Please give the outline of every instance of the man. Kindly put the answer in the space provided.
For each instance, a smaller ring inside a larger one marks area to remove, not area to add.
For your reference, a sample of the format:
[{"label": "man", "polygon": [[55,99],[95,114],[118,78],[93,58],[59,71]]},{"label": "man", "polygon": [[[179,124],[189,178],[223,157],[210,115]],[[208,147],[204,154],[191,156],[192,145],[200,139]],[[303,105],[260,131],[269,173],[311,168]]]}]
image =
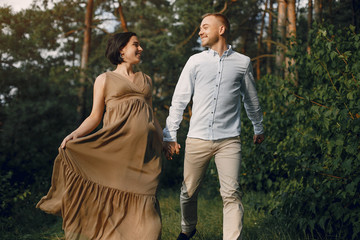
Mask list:
[{"label": "man", "polygon": [[259,144],[264,140],[262,121],[262,114],[256,92],[251,63],[249,58],[232,50],[231,46],[226,43],[229,31],[229,22],[223,14],[206,14],[201,22],[199,34],[202,46],[210,49],[189,57],[176,86],[165,127],[163,131],[166,156],[171,160],[173,153],[179,153],[180,146],[177,142],[176,133],[181,122],[184,110],[191,99],[193,100],[192,113],[189,130],[186,141],[184,164],[184,180],[182,185],[180,197],[181,213],[182,217],[181,224],[182,231],[179,235],[178,240],[190,239],[196,233],[197,215],[197,197],[200,185],[210,161],[214,155],[220,182],[220,191],[223,201],[223,240],[230,240],[240,239],[242,227],[243,209],[240,197],[238,180],[241,158],[240,125],[241,100],[243,101],[247,114],[253,125],[255,134],[253,138],[254,143]]}]

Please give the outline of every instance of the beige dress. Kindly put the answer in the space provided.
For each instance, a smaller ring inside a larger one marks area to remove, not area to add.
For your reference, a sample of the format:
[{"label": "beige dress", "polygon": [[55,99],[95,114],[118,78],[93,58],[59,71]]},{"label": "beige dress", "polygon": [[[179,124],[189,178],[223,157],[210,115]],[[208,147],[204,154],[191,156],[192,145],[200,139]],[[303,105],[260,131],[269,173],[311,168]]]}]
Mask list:
[{"label": "beige dress", "polygon": [[103,121],[103,128],[94,134],[68,142],[65,149],[59,149],[59,154],[55,160],[52,178],[52,185],[47,195],[40,200],[37,207],[48,213],[62,216],[66,239],[139,240],[153,240],[160,239],[161,229],[160,212],[156,194],[161,168],[161,141],[155,129],[153,111],[149,103],[151,96],[151,81],[148,76],[140,72],[136,73],[133,83],[115,72],[107,72],[98,77],[105,77],[105,98],[106,110]]}]

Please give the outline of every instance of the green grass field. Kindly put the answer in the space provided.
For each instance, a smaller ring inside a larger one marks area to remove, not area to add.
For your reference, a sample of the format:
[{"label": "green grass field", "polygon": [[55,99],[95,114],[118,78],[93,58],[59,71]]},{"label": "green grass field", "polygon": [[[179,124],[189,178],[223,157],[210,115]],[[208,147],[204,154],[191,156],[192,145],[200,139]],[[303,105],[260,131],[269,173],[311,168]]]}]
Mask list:
[{"label": "green grass field", "polygon": [[[278,221],[258,208],[264,202],[266,202],[269,196],[262,193],[250,193],[244,194],[243,201],[245,210],[243,234],[243,240],[270,240],[274,239],[281,240],[296,240],[313,239],[295,231],[290,231],[284,227],[284,224]],[[222,202],[220,196],[210,197],[200,193],[198,215],[199,220],[197,228],[198,231],[193,240],[222,240]],[[179,192],[172,190],[162,190],[159,195],[159,199],[161,208],[163,226],[162,235],[162,240],[175,240],[180,231],[180,217]],[[25,234],[20,237],[16,235],[16,239],[44,239],[53,240],[64,239],[64,235],[61,229],[61,220],[59,217],[55,224],[47,226],[43,226],[41,230],[31,233]]]},{"label": "green grass field", "polygon": [[[243,196],[243,201],[245,210],[243,234],[243,240],[262,240],[277,239],[281,240],[290,239],[299,240],[305,238],[289,233],[284,227],[284,225],[278,222],[270,216],[265,215],[264,211],[256,210],[257,207],[266,196],[263,194],[250,193]],[[197,234],[192,238],[195,240],[218,240],[222,239],[222,201],[220,196],[209,198],[200,195],[199,200]],[[163,226],[162,240],[167,240],[176,239],[176,238],[180,231],[180,217],[179,194],[175,192],[166,193],[162,192],[159,198],[161,206]]]}]

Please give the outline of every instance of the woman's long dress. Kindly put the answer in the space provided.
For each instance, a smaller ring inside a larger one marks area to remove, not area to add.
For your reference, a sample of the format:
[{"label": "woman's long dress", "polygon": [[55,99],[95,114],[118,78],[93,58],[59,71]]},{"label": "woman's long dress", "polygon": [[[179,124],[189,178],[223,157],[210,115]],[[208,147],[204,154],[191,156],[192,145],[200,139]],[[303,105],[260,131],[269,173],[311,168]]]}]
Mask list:
[{"label": "woman's long dress", "polygon": [[105,78],[104,92],[106,109],[103,121],[103,128],[94,134],[68,142],[65,149],[59,149],[59,154],[55,160],[52,178],[52,185],[47,195],[40,200],[37,207],[48,213],[62,216],[66,239],[139,240],[153,240],[160,239],[161,227],[160,211],[156,195],[156,191],[161,170],[161,140],[155,130],[153,111],[149,103],[151,96],[151,79],[141,72],[135,73],[134,83],[114,72],[107,72],[99,76]]}]

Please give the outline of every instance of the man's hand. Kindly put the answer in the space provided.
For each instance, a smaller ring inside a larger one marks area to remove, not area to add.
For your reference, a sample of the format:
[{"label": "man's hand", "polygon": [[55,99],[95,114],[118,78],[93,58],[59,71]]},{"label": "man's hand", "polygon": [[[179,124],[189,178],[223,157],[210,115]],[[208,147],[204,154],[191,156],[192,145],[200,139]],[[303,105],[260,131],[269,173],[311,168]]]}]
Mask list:
[{"label": "man's hand", "polygon": [[258,135],[254,135],[253,139],[253,143],[255,144],[259,144],[263,142],[264,140],[264,135],[262,134]]},{"label": "man's hand", "polygon": [[181,145],[176,142],[168,142],[164,141],[163,144],[163,150],[167,159],[170,160],[172,160],[172,157],[174,153],[178,155],[180,152]]}]

